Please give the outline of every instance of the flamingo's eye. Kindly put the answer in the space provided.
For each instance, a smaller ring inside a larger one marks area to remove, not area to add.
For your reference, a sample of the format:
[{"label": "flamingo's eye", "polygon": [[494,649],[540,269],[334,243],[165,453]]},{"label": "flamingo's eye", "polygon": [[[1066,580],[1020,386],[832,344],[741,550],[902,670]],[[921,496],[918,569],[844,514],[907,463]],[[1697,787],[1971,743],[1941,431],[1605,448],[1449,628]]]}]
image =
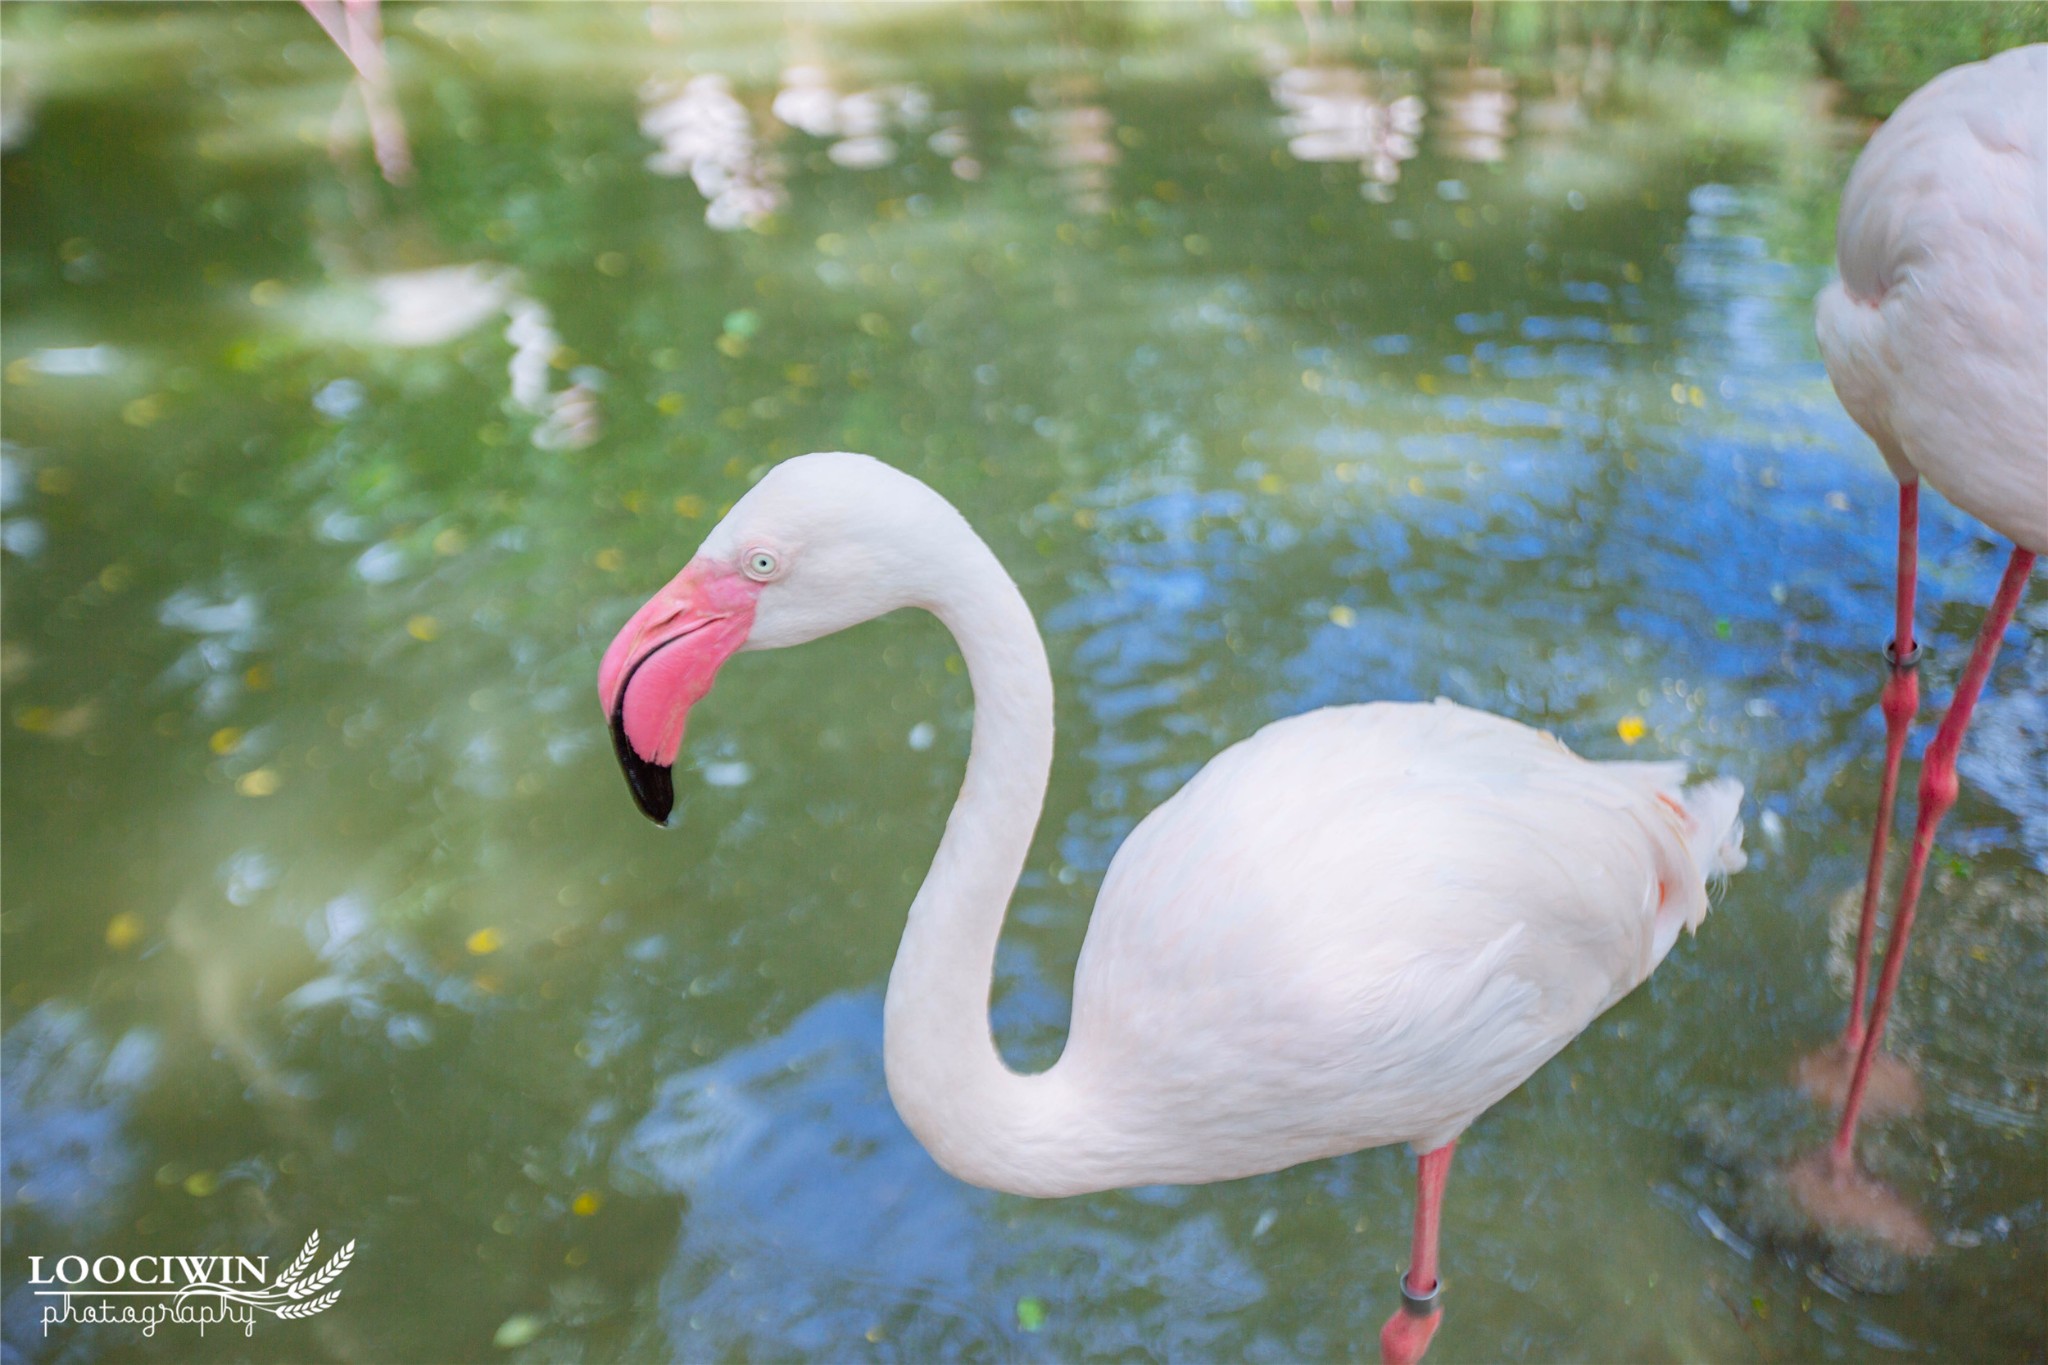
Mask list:
[{"label": "flamingo's eye", "polygon": [[756,549],[748,553],[744,562],[744,572],[753,580],[765,582],[774,576],[779,566],[779,561],[774,553],[765,549]]}]

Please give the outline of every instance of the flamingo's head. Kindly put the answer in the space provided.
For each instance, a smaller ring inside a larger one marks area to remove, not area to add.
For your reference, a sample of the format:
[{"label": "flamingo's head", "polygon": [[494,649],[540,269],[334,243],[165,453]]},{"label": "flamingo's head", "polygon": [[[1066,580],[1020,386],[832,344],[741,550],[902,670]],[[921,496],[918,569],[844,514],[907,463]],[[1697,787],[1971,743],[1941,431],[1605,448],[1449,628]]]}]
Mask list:
[{"label": "flamingo's head", "polygon": [[725,515],[683,570],[631,617],[604,653],[598,689],[621,767],[640,810],[664,824],[674,805],[673,771],[690,708],[709,692],[719,668],[739,650],[784,647],[822,637],[902,606],[929,602],[933,542],[966,530],[958,512],[922,483],[866,456],[836,453],[801,456],[776,466]]}]

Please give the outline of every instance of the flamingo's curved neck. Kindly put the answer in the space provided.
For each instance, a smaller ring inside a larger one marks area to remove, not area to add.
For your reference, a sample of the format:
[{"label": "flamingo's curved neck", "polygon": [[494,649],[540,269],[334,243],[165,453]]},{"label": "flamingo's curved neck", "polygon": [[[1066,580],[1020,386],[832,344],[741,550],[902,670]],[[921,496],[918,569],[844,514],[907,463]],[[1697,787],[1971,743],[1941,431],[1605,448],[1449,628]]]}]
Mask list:
[{"label": "flamingo's curved neck", "polygon": [[995,1046],[987,1017],[994,962],[1004,915],[1022,869],[1041,810],[1052,756],[1054,725],[1052,681],[1041,638],[1021,593],[988,548],[962,524],[945,557],[946,582],[921,601],[952,631],[966,665],[975,705],[970,752],[962,787],[930,869],[911,907],[886,994],[884,1052],[890,1094],[906,1123],[943,1167],[971,1183],[1017,1193],[1058,1194],[1060,1182],[1050,1166],[1077,1136],[1067,1122],[1067,1082],[1058,1069],[1026,1077],[1007,1068]]}]

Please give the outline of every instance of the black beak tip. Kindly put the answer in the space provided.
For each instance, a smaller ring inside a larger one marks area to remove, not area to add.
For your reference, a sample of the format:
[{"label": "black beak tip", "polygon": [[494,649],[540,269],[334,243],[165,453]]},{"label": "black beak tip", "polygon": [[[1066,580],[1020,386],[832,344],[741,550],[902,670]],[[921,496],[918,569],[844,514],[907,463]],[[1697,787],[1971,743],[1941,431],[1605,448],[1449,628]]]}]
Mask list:
[{"label": "black beak tip", "polygon": [[614,711],[610,728],[616,756],[637,805],[646,816],[658,825],[666,825],[674,806],[673,776],[671,767],[646,761],[637,754],[625,736],[622,707]]}]

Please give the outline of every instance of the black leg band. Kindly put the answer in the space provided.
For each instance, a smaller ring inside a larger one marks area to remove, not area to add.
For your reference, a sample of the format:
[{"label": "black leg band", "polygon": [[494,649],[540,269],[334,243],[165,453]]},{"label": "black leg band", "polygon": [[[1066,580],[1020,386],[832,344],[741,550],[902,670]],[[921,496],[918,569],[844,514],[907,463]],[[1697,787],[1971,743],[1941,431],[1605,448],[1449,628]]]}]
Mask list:
[{"label": "black leg band", "polygon": [[1917,640],[1903,659],[1898,653],[1895,639],[1884,646],[1883,655],[1887,665],[1894,673],[1915,670],[1922,660],[1924,651]]},{"label": "black leg band", "polygon": [[1399,1279],[1399,1286],[1403,1313],[1417,1317],[1428,1317],[1440,1310],[1441,1278],[1424,1294],[1417,1294],[1410,1289],[1407,1273],[1403,1272]]}]

